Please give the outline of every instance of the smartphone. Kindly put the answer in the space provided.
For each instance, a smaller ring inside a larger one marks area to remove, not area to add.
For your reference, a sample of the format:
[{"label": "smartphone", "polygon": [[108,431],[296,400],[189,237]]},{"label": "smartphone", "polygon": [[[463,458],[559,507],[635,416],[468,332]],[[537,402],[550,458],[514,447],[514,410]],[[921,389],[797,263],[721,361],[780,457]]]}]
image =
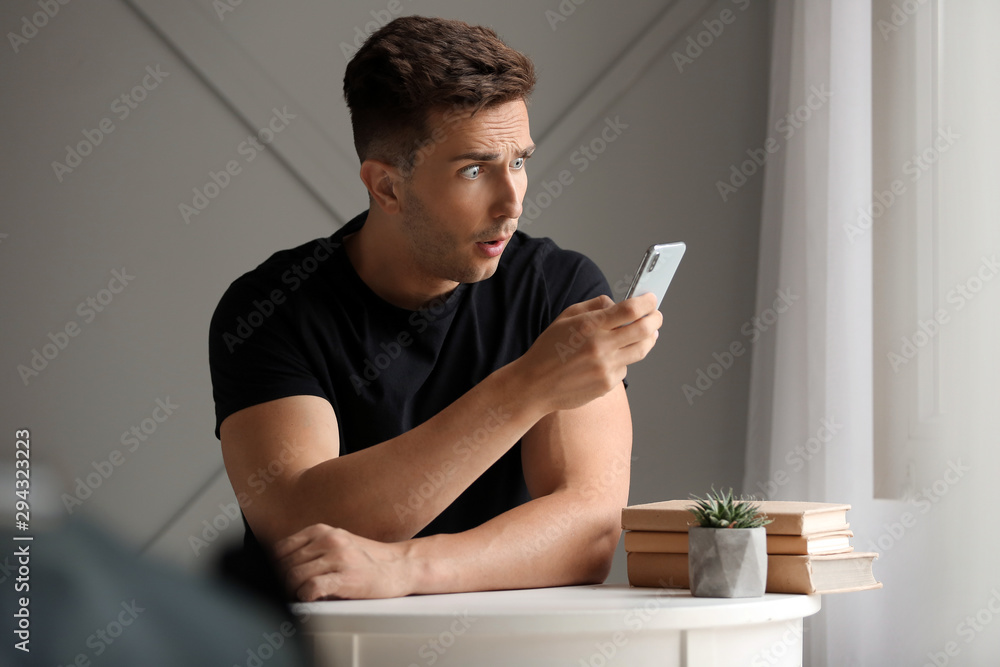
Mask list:
[{"label": "smartphone", "polygon": [[653,292],[657,297],[657,309],[659,307],[680,263],[686,249],[685,243],[681,242],[651,245],[647,250],[637,270],[625,299]]}]

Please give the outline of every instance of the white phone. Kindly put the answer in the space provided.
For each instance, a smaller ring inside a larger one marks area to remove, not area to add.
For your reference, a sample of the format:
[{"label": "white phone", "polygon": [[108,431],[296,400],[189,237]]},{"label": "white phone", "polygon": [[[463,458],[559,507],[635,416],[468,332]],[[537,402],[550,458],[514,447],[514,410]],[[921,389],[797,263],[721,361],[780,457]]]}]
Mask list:
[{"label": "white phone", "polygon": [[651,292],[657,295],[657,307],[658,309],[675,274],[686,249],[685,243],[681,242],[651,245],[647,250],[638,268],[625,298],[642,295]]}]

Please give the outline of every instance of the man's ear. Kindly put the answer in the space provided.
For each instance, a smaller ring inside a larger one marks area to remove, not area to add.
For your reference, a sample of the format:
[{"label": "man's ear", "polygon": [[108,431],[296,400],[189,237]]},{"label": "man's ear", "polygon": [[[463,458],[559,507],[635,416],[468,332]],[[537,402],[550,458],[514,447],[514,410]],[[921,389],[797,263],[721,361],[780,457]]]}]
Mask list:
[{"label": "man's ear", "polygon": [[368,159],[361,164],[360,176],[370,194],[372,200],[387,214],[394,214],[399,212],[399,203],[396,190],[402,179],[398,169],[390,164],[374,159]]}]

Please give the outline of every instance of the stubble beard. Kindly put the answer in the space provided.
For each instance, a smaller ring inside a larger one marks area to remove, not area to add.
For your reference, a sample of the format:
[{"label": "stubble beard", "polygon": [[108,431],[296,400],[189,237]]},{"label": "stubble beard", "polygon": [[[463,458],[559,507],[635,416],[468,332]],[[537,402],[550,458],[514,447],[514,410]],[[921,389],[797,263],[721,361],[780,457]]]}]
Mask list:
[{"label": "stubble beard", "polygon": [[[464,259],[454,237],[443,230],[447,225],[437,224],[421,200],[415,193],[411,192],[409,199],[409,213],[403,217],[403,225],[408,237],[415,262],[419,269],[427,275],[459,283],[472,283],[487,279],[492,276],[496,269],[496,263],[485,269],[483,264]],[[503,234],[500,230],[497,235]]]}]

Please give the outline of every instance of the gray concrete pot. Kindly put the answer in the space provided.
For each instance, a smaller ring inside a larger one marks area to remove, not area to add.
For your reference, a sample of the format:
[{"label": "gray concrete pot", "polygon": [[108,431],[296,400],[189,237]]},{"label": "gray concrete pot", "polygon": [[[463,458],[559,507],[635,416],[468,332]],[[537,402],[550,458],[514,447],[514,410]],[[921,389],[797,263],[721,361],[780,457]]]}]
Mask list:
[{"label": "gray concrete pot", "polygon": [[693,597],[720,597],[733,598],[762,596],[765,591],[767,568],[766,533],[764,527],[744,529],[709,528],[693,526],[689,528],[689,550],[688,554],[690,587]]}]

